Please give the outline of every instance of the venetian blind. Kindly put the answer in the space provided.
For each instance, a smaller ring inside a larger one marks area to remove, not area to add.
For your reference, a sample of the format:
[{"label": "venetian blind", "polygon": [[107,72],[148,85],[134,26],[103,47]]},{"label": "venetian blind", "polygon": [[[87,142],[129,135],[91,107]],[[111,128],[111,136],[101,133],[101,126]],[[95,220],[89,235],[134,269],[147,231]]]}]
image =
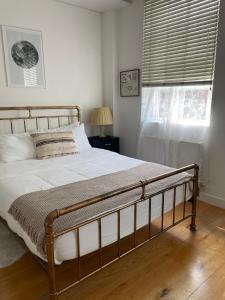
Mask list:
[{"label": "venetian blind", "polygon": [[213,79],[214,66],[218,24],[219,4],[219,0],[145,0],[144,23],[143,59],[142,78],[143,86],[178,84],[211,83]]}]

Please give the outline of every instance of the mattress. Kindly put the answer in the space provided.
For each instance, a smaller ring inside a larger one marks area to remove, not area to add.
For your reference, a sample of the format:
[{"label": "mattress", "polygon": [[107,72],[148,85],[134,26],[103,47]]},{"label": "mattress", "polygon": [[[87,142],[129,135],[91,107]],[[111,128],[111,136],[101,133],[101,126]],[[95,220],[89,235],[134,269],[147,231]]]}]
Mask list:
[{"label": "mattress", "polygon": [[[8,214],[8,209],[15,200],[22,195],[35,191],[44,190],[74,182],[85,180],[99,176],[124,170],[135,167],[144,163],[144,161],[123,156],[116,153],[100,149],[92,148],[83,151],[77,155],[53,158],[46,160],[36,160],[36,159],[6,163],[0,163],[0,189],[1,193],[0,206],[0,216],[7,221],[9,227],[23,239],[29,250],[42,259],[46,260],[37,250],[30,238],[13,217]],[[55,244],[55,260],[56,264],[60,264],[64,261],[77,258],[76,236],[76,232],[69,232],[57,238]],[[95,221],[80,228],[80,254],[85,255],[98,249],[98,223]],[[114,213],[106,217],[102,218],[102,247],[109,245],[117,240],[117,214]],[[120,232],[121,239],[122,238],[133,233],[134,225],[134,207],[132,206],[121,211]],[[148,224],[148,201],[137,204],[137,229],[138,229]],[[161,206],[160,195],[152,198],[152,220],[161,215]],[[173,194],[171,190],[170,192],[165,193],[165,211],[169,211],[172,207],[173,203]],[[177,189],[177,205],[184,199],[183,190],[182,186]],[[188,190],[187,199],[192,195]]]}]

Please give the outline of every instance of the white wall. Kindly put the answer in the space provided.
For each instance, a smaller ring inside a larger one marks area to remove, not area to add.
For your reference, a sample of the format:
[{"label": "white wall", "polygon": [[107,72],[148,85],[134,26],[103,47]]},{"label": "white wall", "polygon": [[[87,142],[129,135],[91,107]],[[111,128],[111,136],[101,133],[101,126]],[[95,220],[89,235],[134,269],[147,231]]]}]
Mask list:
[{"label": "white wall", "polygon": [[[217,205],[225,207],[225,82],[224,84],[225,76],[225,1],[221,1],[220,19],[218,41],[213,97],[212,102],[212,113],[211,136],[209,148],[209,181],[202,194],[203,199]],[[142,32],[143,10],[143,0],[134,0],[132,5],[121,10],[119,14],[120,20],[119,26],[120,30],[119,49],[119,71],[141,66],[142,54]],[[141,98],[118,98],[120,114],[120,133],[122,148],[122,153],[131,156],[135,156],[137,152],[139,124],[141,111]]]},{"label": "white wall", "polygon": [[119,118],[118,91],[118,65],[119,43],[119,39],[118,35],[119,31],[119,14],[117,10],[112,10],[107,12],[102,15],[102,38],[103,60],[103,101],[105,106],[109,106],[113,112],[113,120],[114,118],[113,126],[108,126],[107,130],[109,134],[113,134],[116,137],[119,133],[119,123],[118,116]]},{"label": "white wall", "polygon": [[53,0],[0,0],[0,24],[34,29],[42,31],[43,38],[44,54],[46,77],[46,89],[32,88],[7,88],[6,81],[2,45],[0,45],[0,106],[42,105],[50,105],[77,104],[81,106],[83,120],[85,120],[90,109],[102,105],[102,84],[101,27],[101,15],[87,10],[57,2]]},{"label": "white wall", "polygon": [[[126,8],[121,10],[119,14],[120,21],[119,26],[119,30],[120,34],[119,39],[119,69],[120,71],[137,68],[141,68],[142,60],[142,35],[143,27],[142,23],[143,17],[143,0],[135,0],[132,5],[131,5]],[[141,97],[133,97],[131,98],[119,98],[119,113],[120,111],[119,120],[120,120],[119,127],[119,134],[121,138],[121,152],[129,156],[135,157],[137,152],[139,129],[141,110]]]},{"label": "white wall", "polygon": [[114,10],[107,12],[102,15],[103,36],[103,91],[104,105],[110,106],[113,110],[113,116],[114,120],[113,129],[113,135],[120,135],[120,145],[121,153],[132,157],[136,157],[137,149],[141,108],[141,97],[124,98],[120,98],[119,83],[119,72],[128,69],[140,68],[142,61],[142,38],[143,2],[144,0],[136,0],[126,8],[121,10]]},{"label": "white wall", "polygon": [[208,184],[203,195],[205,199],[210,201],[214,200],[219,205],[225,207],[225,139],[225,73],[225,1],[221,1],[220,14],[219,29],[218,36],[217,53],[215,71],[214,85],[212,101],[211,129],[211,134],[209,150],[209,175],[210,179]]}]

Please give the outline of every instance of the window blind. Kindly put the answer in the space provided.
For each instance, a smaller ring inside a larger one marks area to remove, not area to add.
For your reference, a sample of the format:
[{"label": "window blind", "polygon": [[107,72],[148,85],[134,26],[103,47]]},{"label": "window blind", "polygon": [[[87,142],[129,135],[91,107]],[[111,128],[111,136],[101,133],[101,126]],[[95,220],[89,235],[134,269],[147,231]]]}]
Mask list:
[{"label": "window blind", "polygon": [[215,55],[218,25],[219,5],[219,0],[145,0],[144,21],[143,50],[142,82],[143,86],[179,84],[211,83],[213,79]]}]

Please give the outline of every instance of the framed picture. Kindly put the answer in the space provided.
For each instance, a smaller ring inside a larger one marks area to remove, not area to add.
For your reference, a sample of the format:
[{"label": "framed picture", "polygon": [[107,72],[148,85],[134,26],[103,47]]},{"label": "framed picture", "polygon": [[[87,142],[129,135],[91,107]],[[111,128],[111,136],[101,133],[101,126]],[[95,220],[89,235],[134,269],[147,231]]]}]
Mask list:
[{"label": "framed picture", "polygon": [[43,54],[42,33],[39,31],[32,30],[6,26],[3,25],[2,28],[4,51],[7,80],[7,85],[10,87],[38,87],[45,88],[45,80],[44,61]]},{"label": "framed picture", "polygon": [[136,97],[140,95],[140,71],[139,69],[136,69],[132,70],[124,71],[120,72],[120,96],[123,97]]}]

